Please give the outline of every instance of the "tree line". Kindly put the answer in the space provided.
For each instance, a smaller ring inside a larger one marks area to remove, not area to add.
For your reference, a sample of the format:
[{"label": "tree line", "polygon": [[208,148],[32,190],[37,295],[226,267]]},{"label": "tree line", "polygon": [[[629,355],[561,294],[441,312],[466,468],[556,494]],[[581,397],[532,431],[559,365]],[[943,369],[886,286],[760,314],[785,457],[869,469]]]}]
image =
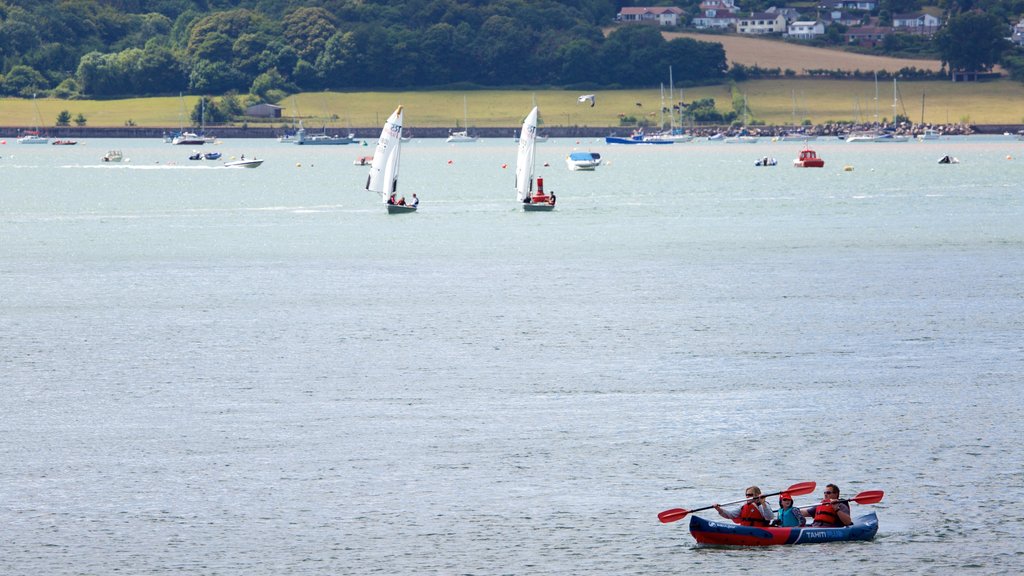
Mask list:
[{"label": "tree line", "polygon": [[[178,94],[249,94],[248,100],[274,102],[287,93],[306,91],[399,90],[441,88],[555,86],[570,89],[649,87],[665,82],[670,67],[679,86],[722,82],[726,77],[739,80],[764,72],[739,66],[729,69],[722,45],[682,38],[666,41],[656,26],[624,25],[605,35],[622,3],[645,4],[631,0],[367,0],[0,0],[0,95],[28,97],[39,93],[64,98],[105,98]],[[952,69],[986,70],[1001,62],[1015,78],[1024,80],[1024,52],[1008,43],[1010,16],[1020,12],[1015,0],[942,0],[948,23],[933,39],[935,52]],[[882,0],[882,13],[917,7],[917,0]],[[739,5],[756,9],[763,0],[747,0]],[[675,3],[692,11],[699,0]]]},{"label": "tree line", "polygon": [[506,86],[621,87],[656,85],[666,80],[670,65],[680,85],[721,81],[728,69],[722,45],[683,39],[666,41],[654,26],[627,26],[604,37],[602,26],[611,23],[618,8],[612,0],[505,0],[483,3],[470,0],[405,1],[401,0],[254,0],[250,1],[186,0],[30,1],[0,0],[0,94],[24,96],[42,92],[65,98],[102,98],[190,93],[200,94],[251,93],[265,100],[277,93],[324,90],[400,89],[463,86],[501,87]]}]

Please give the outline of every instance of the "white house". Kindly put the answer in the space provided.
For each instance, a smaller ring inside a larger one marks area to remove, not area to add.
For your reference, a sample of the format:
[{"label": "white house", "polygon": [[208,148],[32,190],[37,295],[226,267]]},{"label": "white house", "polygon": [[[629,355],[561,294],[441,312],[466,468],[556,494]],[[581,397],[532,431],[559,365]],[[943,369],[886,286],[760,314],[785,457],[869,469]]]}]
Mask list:
[{"label": "white house", "polygon": [[893,14],[893,27],[895,31],[906,32],[914,34],[933,34],[938,30],[941,24],[941,20],[933,15],[921,12],[905,14]]},{"label": "white house", "polygon": [[737,32],[741,34],[759,35],[768,34],[781,34],[787,32],[786,17],[779,13],[771,13],[763,12],[761,13],[750,13],[746,16],[739,16],[737,20]]},{"label": "white house", "polygon": [[1012,42],[1018,45],[1024,45],[1024,20],[1022,20],[1015,24],[1013,28],[1011,39]]},{"label": "white house", "polygon": [[679,18],[684,12],[681,8],[675,7],[622,7],[617,16],[618,21],[630,23],[640,22],[647,23],[656,23],[662,26],[674,26],[679,24]]},{"label": "white house", "polygon": [[695,28],[702,29],[728,29],[737,25],[737,18],[732,12],[723,10],[711,10],[704,13],[702,16],[696,17],[692,20],[692,24]]},{"label": "white house", "polygon": [[825,24],[820,20],[814,21],[798,21],[790,23],[787,29],[787,36],[791,38],[809,40],[825,34]]},{"label": "white house", "polygon": [[818,7],[821,9],[855,10],[868,11],[873,11],[878,7],[878,3],[873,0],[838,0],[836,1],[827,3]]}]

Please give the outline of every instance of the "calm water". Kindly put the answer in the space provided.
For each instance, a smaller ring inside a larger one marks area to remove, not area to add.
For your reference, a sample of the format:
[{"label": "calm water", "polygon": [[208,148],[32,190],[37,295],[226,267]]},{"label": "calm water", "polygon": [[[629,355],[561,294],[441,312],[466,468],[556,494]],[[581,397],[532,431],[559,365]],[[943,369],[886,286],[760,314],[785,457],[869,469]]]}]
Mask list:
[{"label": "calm water", "polygon": [[[401,190],[422,197],[420,214],[391,218],[364,185],[367,170],[351,163],[372,148],[290,146],[267,141],[224,141],[216,150],[267,159],[258,170],[231,170],[185,160],[190,150],[153,141],[86,141],[75,147],[0,145],[0,458],[0,574],[655,574],[790,573],[827,555],[833,572],[866,574],[1014,573],[1024,564],[1024,450],[1021,446],[1024,358],[1024,143],[995,137],[894,144],[814,143],[827,168],[800,171],[789,166],[801,145],[696,143],[642,148],[563,140],[540,145],[541,174],[560,199],[554,214],[523,214],[513,202],[515,145],[510,138],[461,146],[415,140],[404,149]],[[873,488],[887,491],[877,511],[881,527],[876,541],[760,550],[697,549],[684,522],[659,525],[658,511],[735,500],[750,483],[772,491],[806,480],[839,483],[846,495]],[[572,147],[599,151],[608,163],[593,173],[569,173],[562,160]],[[99,163],[107,148],[121,148],[132,161],[120,166]],[[779,167],[754,168],[761,155],[777,156]],[[935,164],[946,152],[961,158],[958,166]]]}]

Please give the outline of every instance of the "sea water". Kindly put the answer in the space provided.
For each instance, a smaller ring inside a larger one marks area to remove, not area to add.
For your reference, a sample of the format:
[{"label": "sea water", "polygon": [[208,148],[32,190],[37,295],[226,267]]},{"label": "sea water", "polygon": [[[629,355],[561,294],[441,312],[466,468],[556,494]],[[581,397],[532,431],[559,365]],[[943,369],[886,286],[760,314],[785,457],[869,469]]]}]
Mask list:
[{"label": "sea water", "polygon": [[[862,574],[1012,573],[1024,565],[1021,375],[1024,371],[1024,144],[1009,138],[961,138],[920,143],[812,142],[826,168],[793,169],[801,144],[698,142],[646,147],[557,139],[538,145],[537,172],[559,199],[553,213],[522,213],[513,196],[516,144],[509,138],[464,145],[417,139],[404,145],[399,193],[421,198],[419,213],[388,217],[378,197],[364,189],[368,168],[352,165],[373,146],[304,147],[257,140],[224,140],[222,161],[187,161],[190,150],[151,140],[87,140],[74,147],[0,145],[0,533],[0,574],[787,574],[827,564],[830,572]],[[884,489],[881,504],[853,507],[854,515],[877,511],[881,526],[874,542],[740,550],[696,547],[684,521],[662,525],[656,513],[741,499],[748,484],[773,492],[805,480],[820,486],[796,504],[812,504],[829,481],[846,494]],[[569,172],[563,158],[573,149],[598,151],[605,161],[595,172]],[[221,163],[240,154],[266,159],[258,170],[225,169]],[[101,155],[116,147],[130,161],[104,165]],[[778,167],[753,166],[764,155],[779,158]],[[959,157],[959,165],[937,165],[945,153]]]}]

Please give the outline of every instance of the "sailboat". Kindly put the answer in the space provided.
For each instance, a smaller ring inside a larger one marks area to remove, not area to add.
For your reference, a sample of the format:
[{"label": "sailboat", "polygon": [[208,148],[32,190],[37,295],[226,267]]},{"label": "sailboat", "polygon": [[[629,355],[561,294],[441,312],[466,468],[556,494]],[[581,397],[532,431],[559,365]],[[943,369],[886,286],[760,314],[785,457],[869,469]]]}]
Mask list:
[{"label": "sailboat", "polygon": [[400,105],[389,117],[383,126],[381,134],[377,143],[367,180],[366,189],[380,194],[389,214],[411,213],[417,210],[416,202],[410,205],[404,203],[404,198],[397,203],[394,199],[396,193],[400,158],[403,115],[403,106]]},{"label": "sailboat", "polygon": [[468,110],[466,98],[464,95],[464,129],[460,131],[450,131],[449,136],[446,140],[446,142],[453,143],[459,143],[476,142],[478,137],[468,135]]},{"label": "sailboat", "polygon": [[45,144],[49,143],[49,138],[41,135],[39,130],[39,126],[41,122],[41,117],[35,100],[37,95],[33,94],[33,102],[35,126],[35,130],[29,131],[24,131],[21,136],[16,139],[19,144]]},{"label": "sailboat", "polygon": [[543,178],[536,178],[537,187],[535,192],[533,189],[537,125],[538,117],[538,107],[534,106],[523,122],[518,145],[518,151],[516,167],[516,183],[517,199],[525,211],[552,211],[555,205],[555,194],[545,195],[543,188]]}]

